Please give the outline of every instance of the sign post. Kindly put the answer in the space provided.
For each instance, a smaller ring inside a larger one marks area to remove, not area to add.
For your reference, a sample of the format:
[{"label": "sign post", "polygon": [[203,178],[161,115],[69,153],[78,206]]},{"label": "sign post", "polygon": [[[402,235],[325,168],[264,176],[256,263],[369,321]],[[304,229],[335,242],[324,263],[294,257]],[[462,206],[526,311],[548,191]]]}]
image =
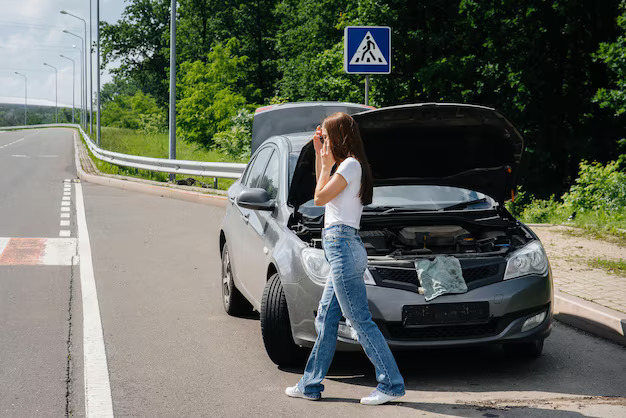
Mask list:
[{"label": "sign post", "polygon": [[344,71],[349,74],[365,74],[365,105],[369,104],[369,74],[391,74],[391,27],[369,26],[347,26],[344,31]]}]

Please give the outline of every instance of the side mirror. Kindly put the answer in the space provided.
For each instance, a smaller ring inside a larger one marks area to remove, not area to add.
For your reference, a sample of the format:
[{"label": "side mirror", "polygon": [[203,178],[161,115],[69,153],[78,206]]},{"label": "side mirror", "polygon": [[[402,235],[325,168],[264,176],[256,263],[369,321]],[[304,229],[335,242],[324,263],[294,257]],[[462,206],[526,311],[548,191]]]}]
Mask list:
[{"label": "side mirror", "polygon": [[261,188],[250,188],[242,191],[239,195],[236,201],[237,205],[241,207],[249,209],[258,210],[271,211],[275,209],[275,202],[271,200],[266,190]]}]

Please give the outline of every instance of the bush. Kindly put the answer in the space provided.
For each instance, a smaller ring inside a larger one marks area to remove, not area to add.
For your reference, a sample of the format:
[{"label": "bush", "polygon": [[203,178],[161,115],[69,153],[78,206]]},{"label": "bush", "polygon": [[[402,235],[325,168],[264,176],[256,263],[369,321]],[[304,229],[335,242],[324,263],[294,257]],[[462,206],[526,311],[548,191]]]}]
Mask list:
[{"label": "bush", "polygon": [[619,161],[612,161],[603,166],[602,164],[597,162],[589,163],[583,160],[580,164],[580,169],[578,177],[568,193],[563,196],[564,201],[572,206],[575,210],[586,211],[595,211],[602,210],[610,212],[623,212],[626,207],[626,173],[619,170]]},{"label": "bush", "polygon": [[553,195],[547,200],[534,200],[523,209],[520,214],[520,218],[525,222],[538,223],[559,223],[565,221],[571,211],[569,211],[567,206],[555,200]]},{"label": "bush", "polygon": [[231,156],[236,159],[247,160],[250,156],[250,150],[252,135],[252,126],[254,114],[253,112],[244,108],[239,110],[237,114],[231,118],[232,126],[227,130],[216,133],[213,138],[214,144],[214,148]]}]

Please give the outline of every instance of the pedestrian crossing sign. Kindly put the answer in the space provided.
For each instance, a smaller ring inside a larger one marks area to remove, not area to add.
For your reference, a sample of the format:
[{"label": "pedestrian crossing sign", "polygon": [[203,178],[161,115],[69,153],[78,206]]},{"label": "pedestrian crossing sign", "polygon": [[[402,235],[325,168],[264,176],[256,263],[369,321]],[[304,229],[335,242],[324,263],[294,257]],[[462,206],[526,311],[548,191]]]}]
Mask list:
[{"label": "pedestrian crossing sign", "polygon": [[347,26],[344,32],[344,69],[346,73],[355,74],[389,74],[391,71],[391,31],[390,27],[371,26]]}]

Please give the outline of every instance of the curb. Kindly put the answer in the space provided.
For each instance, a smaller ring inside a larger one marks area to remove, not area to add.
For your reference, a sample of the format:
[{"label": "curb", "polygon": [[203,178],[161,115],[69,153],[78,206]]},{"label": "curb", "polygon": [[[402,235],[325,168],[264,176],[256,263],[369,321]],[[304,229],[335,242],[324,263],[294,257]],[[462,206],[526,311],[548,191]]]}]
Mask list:
[{"label": "curb", "polygon": [[554,296],[554,318],[559,321],[620,344],[626,347],[626,314],[618,311],[613,310],[568,294],[559,291],[555,291]]},{"label": "curb", "polygon": [[126,190],[144,193],[158,196],[193,202],[198,203],[221,207],[226,207],[228,197],[216,195],[212,195],[191,191],[181,190],[174,188],[142,183],[127,179],[114,178],[103,175],[88,174],[82,168],[80,161],[79,152],[78,134],[74,132],[75,163],[78,177],[83,181],[96,184],[114,187]]}]

